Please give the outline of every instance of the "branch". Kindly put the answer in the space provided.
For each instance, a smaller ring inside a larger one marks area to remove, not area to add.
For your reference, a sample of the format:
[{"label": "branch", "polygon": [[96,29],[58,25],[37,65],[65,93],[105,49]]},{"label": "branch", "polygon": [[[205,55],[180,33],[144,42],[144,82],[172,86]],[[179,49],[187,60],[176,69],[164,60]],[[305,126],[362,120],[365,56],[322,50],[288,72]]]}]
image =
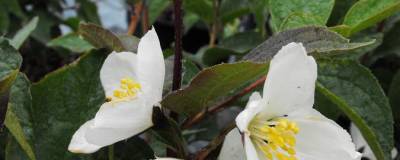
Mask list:
[{"label": "branch", "polygon": [[266,78],[266,76],[264,76],[262,77],[251,84],[245,88],[240,92],[233,96],[227,99],[221,103],[214,106],[202,112],[201,112],[185,121],[182,125],[182,129],[186,129],[199,122],[204,119],[208,112],[209,113],[216,113],[222,110],[227,107],[241,97],[245,95],[253,90],[260,85],[263,84]]},{"label": "branch", "polygon": [[142,29],[143,33],[146,33],[150,27],[149,24],[149,17],[148,6],[145,4],[143,4],[142,15],[143,13],[142,18]]},{"label": "branch", "polygon": [[213,0],[212,7],[213,5],[213,21],[211,25],[210,32],[210,36],[209,45],[210,47],[214,47],[216,43],[217,36],[219,29],[219,16],[220,4],[220,0]]},{"label": "branch", "polygon": [[182,77],[181,78],[182,68],[182,22],[182,9],[181,11],[182,0],[174,0],[174,13],[175,17],[174,21],[175,29],[175,49],[174,66],[173,79],[172,90],[175,90],[180,89],[181,85],[181,81]]},{"label": "branch", "polygon": [[[182,24],[183,26],[182,17],[182,0],[174,0],[174,12],[175,20],[174,18],[175,36],[175,50],[174,63],[173,74],[173,78],[172,91],[180,89],[181,85],[182,75]],[[167,156],[171,157],[175,157],[177,153],[169,149],[167,149]],[[170,112],[170,117],[176,121],[178,120],[178,114],[174,112]]]},{"label": "branch", "polygon": [[128,30],[127,34],[130,35],[134,34],[136,30],[136,28],[140,18],[143,6],[143,4],[141,0],[140,2],[136,3],[133,8],[134,12],[133,10],[134,14],[132,16],[131,14],[130,20],[131,18],[130,23],[128,29]]}]

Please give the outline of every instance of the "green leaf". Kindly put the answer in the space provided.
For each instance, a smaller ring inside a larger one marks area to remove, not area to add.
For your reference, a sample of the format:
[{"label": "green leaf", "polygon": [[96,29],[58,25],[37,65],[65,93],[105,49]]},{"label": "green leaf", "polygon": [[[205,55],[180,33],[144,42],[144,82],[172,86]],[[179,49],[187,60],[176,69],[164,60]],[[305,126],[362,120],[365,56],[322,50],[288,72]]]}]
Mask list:
[{"label": "green leaf", "polygon": [[[400,69],[395,75],[392,80],[388,93],[389,100],[391,105],[394,118],[395,135],[398,135],[400,132],[400,115],[395,113],[400,113],[400,98],[399,100],[400,94]],[[395,137],[398,144],[400,141],[400,137]]]},{"label": "green leaf", "polygon": [[123,47],[124,45],[125,50],[130,51],[136,53],[137,53],[138,46],[140,39],[134,36],[128,35],[118,35],[118,37],[122,43]]},{"label": "green leaf", "polygon": [[102,50],[97,50],[84,55],[76,62],[69,65],[49,74],[44,78],[38,82],[32,85],[31,89],[32,97],[32,116],[34,124],[35,146],[36,154],[37,158],[42,160],[67,159],[74,159],[74,155],[66,150],[73,134],[82,124],[94,116],[100,105],[105,102],[104,92],[101,85],[99,75],[99,71],[108,51]]},{"label": "green leaf", "polygon": [[243,32],[239,33],[222,40],[218,45],[217,47],[212,48],[208,48],[204,53],[202,57],[202,60],[204,64],[209,66],[214,65],[226,60],[232,55],[242,56],[248,51],[260,44],[264,40],[263,38],[259,33],[255,32]]},{"label": "green leaf", "polygon": [[[287,18],[294,14],[297,15],[313,15],[313,24],[324,26],[326,23],[330,15],[334,5],[334,0],[315,0],[311,1],[307,0],[269,0],[269,7],[271,15],[271,24],[274,31],[283,31],[279,30],[281,26]],[[294,19],[291,19],[296,21],[297,25],[296,27],[303,27],[310,24],[309,23],[301,24],[298,18]],[[285,22],[288,23],[294,24],[291,22]],[[304,18],[300,18],[302,19],[304,20]],[[305,21],[308,22],[310,21]]]},{"label": "green leaf", "polygon": [[205,65],[210,66],[221,63],[221,62],[225,61],[230,57],[228,56],[235,55],[240,55],[240,53],[234,51],[229,49],[223,48],[216,47],[212,48],[208,48],[207,51],[206,49],[203,56],[202,57],[202,61]]},{"label": "green leaf", "polygon": [[190,12],[194,13],[207,23],[211,23],[213,20],[213,12],[212,1],[210,0],[184,0],[183,5],[184,10]]},{"label": "green leaf", "polygon": [[39,21],[36,27],[37,29],[33,30],[33,31],[31,34],[32,37],[43,44],[47,44],[55,35],[54,31],[59,28],[59,23],[60,25],[61,21],[59,18],[52,14],[47,14],[49,13],[44,10],[34,10],[33,14],[38,16],[39,17]]},{"label": "green leaf", "polygon": [[0,34],[2,35],[6,33],[7,33],[10,23],[10,20],[7,12],[5,8],[3,7],[5,6],[0,6]]},{"label": "green leaf", "polygon": [[400,1],[396,0],[360,0],[352,6],[348,12],[347,12],[343,22],[343,26],[344,25],[348,26],[347,30],[343,36],[349,36],[352,34],[371,26],[380,21],[390,16],[396,12],[400,10]]},{"label": "green leaf", "polygon": [[3,126],[3,122],[5,119],[7,109],[7,105],[9,98],[9,90],[17,75],[22,62],[22,58],[18,51],[9,44],[8,41],[4,40],[0,42],[0,130]]},{"label": "green leaf", "polygon": [[88,23],[81,23],[79,26],[79,33],[81,36],[95,47],[98,48],[108,48],[108,49],[120,52],[126,50],[126,49],[120,39],[110,31],[107,30],[97,25]]},{"label": "green leaf", "polygon": [[200,17],[196,14],[191,12],[187,12],[184,14],[183,21],[183,25],[185,26],[184,29],[184,33],[187,33],[192,27],[193,26],[200,20]]},{"label": "green leaf", "polygon": [[328,118],[335,121],[338,120],[339,116],[344,115],[342,114],[344,113],[337,109],[336,104],[335,104],[328,98],[319,92],[315,92],[315,97],[314,108]]},{"label": "green leaf", "polygon": [[377,33],[369,33],[363,32],[365,33],[362,33],[352,36],[352,41],[362,42],[366,42],[375,40],[375,42],[373,44],[363,47],[352,50],[346,52],[346,54],[341,54],[333,56],[334,57],[341,58],[345,58],[355,60],[359,60],[363,58],[363,56],[364,56],[368,55],[369,57],[363,59],[363,64],[367,65],[368,66],[367,64],[371,64],[371,62],[375,56],[376,54],[372,54],[373,56],[369,56],[371,52],[372,53],[380,46],[381,46],[383,38],[384,38],[384,34],[379,32]]},{"label": "green leaf", "polygon": [[371,73],[368,69],[364,67],[355,61],[345,60],[320,60],[319,63],[318,74],[317,91],[325,96],[338,106],[357,126],[373,151],[377,159],[386,160],[391,160],[391,151],[393,147],[393,122],[391,109],[388,100],[375,77]]},{"label": "green leaf", "polygon": [[352,5],[358,1],[359,0],[336,0],[335,3],[335,4],[330,17],[328,21],[327,26],[333,26],[342,23],[347,11],[351,8]]},{"label": "green leaf", "polygon": [[22,62],[22,58],[18,51],[9,44],[8,41],[5,40],[0,42],[0,92],[4,91],[3,87],[4,82],[13,76],[16,76],[20,67]]},{"label": "green leaf", "polygon": [[159,107],[154,107],[153,110],[153,121],[154,125],[151,129],[151,133],[157,140],[162,142],[167,145],[167,147],[173,150],[177,153],[178,158],[185,158],[185,157],[188,153],[186,146],[186,142],[182,136],[181,131],[179,127],[175,121],[168,117],[164,115]]},{"label": "green leaf", "polygon": [[229,94],[233,93],[242,87],[246,84],[256,79],[256,78],[266,74],[267,70],[267,64],[256,64],[248,62],[238,62],[240,63],[228,64],[222,64],[207,68],[200,72],[191,82],[188,87],[185,88],[172,93],[166,96],[161,102],[162,106],[172,110],[178,113],[189,115],[193,115],[201,111],[207,107],[215,104]]},{"label": "green leaf", "polygon": [[291,14],[284,20],[279,28],[279,31],[283,31],[285,30],[298,28],[306,26],[322,26],[319,18],[316,16],[304,13],[294,13],[292,14]]},{"label": "green leaf", "polygon": [[128,139],[129,140],[119,142],[115,144],[114,145],[115,155],[115,159],[122,160],[145,160],[154,159],[154,153],[150,147],[144,140],[137,136],[132,137]]},{"label": "green leaf", "polygon": [[97,7],[95,3],[91,1],[85,0],[78,0],[78,2],[80,6],[77,11],[79,17],[84,19],[89,22],[97,24],[101,24],[101,22],[98,13]]},{"label": "green leaf", "polygon": [[235,51],[235,52],[244,53],[250,50],[258,45],[263,42],[264,38],[257,32],[248,31],[246,32],[241,32],[234,35],[226,38],[221,41],[218,45],[219,47],[229,49]]},{"label": "green leaf", "polygon": [[23,150],[20,145],[14,137],[8,133],[6,134],[8,134],[7,138],[7,142],[6,147],[4,151],[5,151],[4,159],[7,160],[26,160],[30,159]]},{"label": "green leaf", "polygon": [[154,23],[161,14],[167,7],[171,5],[171,0],[150,0],[148,5],[149,11],[148,10],[149,16],[149,20],[150,24],[154,24]]},{"label": "green leaf", "polygon": [[185,85],[189,84],[189,83],[195,75],[197,75],[198,72],[200,72],[200,70],[192,61],[188,59],[184,59],[183,62],[183,71],[182,76],[183,76],[182,80],[182,84]]},{"label": "green leaf", "polygon": [[7,137],[8,133],[7,133],[3,131],[4,132],[0,132],[0,157],[5,157],[6,153],[5,154],[6,146],[8,144],[6,144],[8,140],[7,141]]},{"label": "green leaf", "polygon": [[376,59],[392,54],[396,55],[400,55],[400,46],[398,45],[400,42],[400,37],[399,39],[400,31],[400,21],[396,23],[395,23],[393,27],[388,31],[384,34],[382,45],[379,46],[376,50],[373,56],[377,57],[376,58]]},{"label": "green leaf", "polygon": [[38,23],[39,19],[38,17],[34,17],[30,22],[17,32],[11,41],[12,42],[10,42],[13,47],[18,49],[29,36],[35,29]]},{"label": "green leaf", "polygon": [[31,85],[30,82],[24,74],[19,73],[14,83],[11,88],[10,93],[10,100],[8,104],[8,108],[6,117],[5,124],[9,131],[14,137],[16,141],[20,146],[20,147],[31,160],[35,160],[36,158],[34,151],[34,146],[33,123],[31,115],[32,113],[31,106],[32,108],[32,99],[30,89]]},{"label": "green leaf", "polygon": [[221,20],[223,23],[227,23],[241,16],[250,12],[250,5],[248,1],[249,0],[222,0],[220,8]]},{"label": "green leaf", "polygon": [[83,39],[76,33],[69,33],[71,34],[64,35],[54,39],[47,43],[47,46],[52,47],[61,47],[69,50],[73,52],[80,53],[87,51],[95,47],[92,46],[92,45]]},{"label": "green leaf", "polygon": [[0,5],[4,6],[6,11],[10,12],[19,18],[23,19],[24,20],[26,19],[26,15],[23,12],[21,8],[18,0],[0,0]]},{"label": "green leaf", "polygon": [[254,15],[257,26],[261,34],[264,36],[266,33],[265,26],[266,20],[265,16],[266,18],[268,14],[267,6],[268,4],[268,0],[249,0],[250,2],[250,7],[251,11]]},{"label": "green leaf", "polygon": [[8,7],[8,11],[12,13],[18,17],[22,19],[26,19],[26,16],[22,10],[20,6],[21,6],[18,1],[19,0],[3,0],[4,5]]},{"label": "green leaf", "polygon": [[267,62],[285,45],[292,42],[302,42],[306,49],[309,54],[313,54],[317,56],[334,55],[346,53],[351,50],[370,45],[374,43],[374,40],[366,42],[349,43],[349,40],[334,32],[330,31],[324,27],[305,27],[303,28],[295,29],[282,32],[270,38],[252,50],[247,55],[242,58],[245,60],[249,60],[257,62]]}]

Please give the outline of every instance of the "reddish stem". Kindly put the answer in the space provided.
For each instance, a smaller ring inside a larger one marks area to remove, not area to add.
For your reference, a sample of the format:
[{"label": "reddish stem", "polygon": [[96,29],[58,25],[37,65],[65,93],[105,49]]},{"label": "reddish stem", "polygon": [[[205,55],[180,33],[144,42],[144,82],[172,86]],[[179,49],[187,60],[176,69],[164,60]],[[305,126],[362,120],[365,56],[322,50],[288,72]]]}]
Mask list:
[{"label": "reddish stem", "polygon": [[181,83],[182,63],[182,22],[182,15],[181,10],[182,0],[174,0],[174,12],[175,18],[174,22],[175,28],[175,50],[174,65],[173,80],[172,89],[173,91],[181,88]]},{"label": "reddish stem", "polygon": [[[173,79],[172,90],[174,91],[180,89],[181,85],[182,73],[182,24],[183,26],[182,17],[182,0],[174,0],[174,12],[175,20],[174,18],[175,36],[175,53],[174,62],[173,75]],[[174,150],[167,149],[167,156],[171,157],[175,157],[176,156],[176,152],[172,151]],[[176,121],[178,120],[178,114],[174,112],[170,112],[170,117]]]},{"label": "reddish stem", "polygon": [[209,113],[216,113],[222,110],[227,107],[241,97],[245,95],[253,90],[260,85],[263,84],[266,78],[266,76],[264,76],[262,77],[251,84],[245,88],[240,92],[224,101],[219,104],[215,105],[214,107],[210,107],[208,110],[201,112],[185,121],[182,125],[182,129],[186,129],[199,122],[205,118],[208,112]]}]

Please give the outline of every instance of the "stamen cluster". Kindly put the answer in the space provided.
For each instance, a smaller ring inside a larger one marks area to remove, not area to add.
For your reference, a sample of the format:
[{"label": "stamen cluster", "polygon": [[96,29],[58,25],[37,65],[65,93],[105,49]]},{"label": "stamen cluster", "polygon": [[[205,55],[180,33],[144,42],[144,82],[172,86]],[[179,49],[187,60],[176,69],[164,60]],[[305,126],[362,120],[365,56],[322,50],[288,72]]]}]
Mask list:
[{"label": "stamen cluster", "polygon": [[250,124],[249,130],[251,139],[256,145],[263,153],[266,158],[270,160],[273,160],[274,157],[279,160],[297,160],[296,155],[295,147],[296,141],[295,135],[300,131],[296,123],[291,121],[286,118],[277,118],[266,121],[261,120],[257,116]]},{"label": "stamen cluster", "polygon": [[132,97],[136,97],[137,93],[140,91],[141,87],[140,83],[136,82],[133,78],[122,78],[120,81],[120,88],[113,91],[114,98],[115,97],[119,99],[122,99]]}]

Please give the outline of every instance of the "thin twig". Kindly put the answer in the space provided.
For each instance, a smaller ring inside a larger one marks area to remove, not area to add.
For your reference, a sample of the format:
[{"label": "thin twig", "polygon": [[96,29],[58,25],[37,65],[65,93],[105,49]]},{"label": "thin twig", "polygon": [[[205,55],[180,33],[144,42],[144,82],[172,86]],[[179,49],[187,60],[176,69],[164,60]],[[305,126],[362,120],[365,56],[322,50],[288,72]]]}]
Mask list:
[{"label": "thin twig", "polygon": [[[182,10],[181,8],[182,4],[182,0],[174,0],[174,12],[175,20],[174,18],[175,36],[175,51],[174,62],[173,75],[173,79],[172,90],[174,91],[180,89],[181,85],[182,75],[182,24],[183,26],[182,17]],[[171,157],[175,157],[176,156],[176,152],[172,151],[174,150],[167,149],[167,156]],[[170,117],[176,121],[178,120],[178,114],[174,112],[170,112]]]},{"label": "thin twig", "polygon": [[175,29],[175,49],[174,66],[173,79],[172,90],[175,90],[180,89],[181,85],[181,81],[182,77],[181,78],[182,68],[182,22],[182,15],[181,10],[182,0],[174,0],[174,13],[175,17],[174,21]]},{"label": "thin twig", "polygon": [[142,29],[143,33],[146,33],[148,30],[150,26],[149,25],[149,18],[148,7],[146,1],[147,0],[144,0],[142,11],[142,19],[141,21],[142,25]]},{"label": "thin twig", "polygon": [[245,95],[253,90],[260,85],[263,84],[266,78],[266,76],[264,76],[262,77],[251,84],[245,88],[240,92],[227,99],[221,103],[218,104],[213,107],[211,107],[208,109],[202,112],[201,112],[185,121],[182,125],[182,129],[186,129],[199,122],[205,118],[208,112],[209,113],[216,113],[222,110],[227,107],[241,97]]},{"label": "thin twig", "polygon": [[137,26],[138,23],[140,19],[143,6],[143,4],[141,0],[140,2],[139,2],[135,4],[134,5],[133,9],[134,14],[132,16],[131,14],[130,20],[131,18],[130,23],[128,29],[128,30],[127,34],[130,35],[134,34],[136,30]]},{"label": "thin twig", "polygon": [[211,25],[210,32],[210,36],[209,45],[210,47],[214,47],[216,43],[217,35],[219,28],[219,8],[220,0],[213,0],[213,17],[213,21]]}]

